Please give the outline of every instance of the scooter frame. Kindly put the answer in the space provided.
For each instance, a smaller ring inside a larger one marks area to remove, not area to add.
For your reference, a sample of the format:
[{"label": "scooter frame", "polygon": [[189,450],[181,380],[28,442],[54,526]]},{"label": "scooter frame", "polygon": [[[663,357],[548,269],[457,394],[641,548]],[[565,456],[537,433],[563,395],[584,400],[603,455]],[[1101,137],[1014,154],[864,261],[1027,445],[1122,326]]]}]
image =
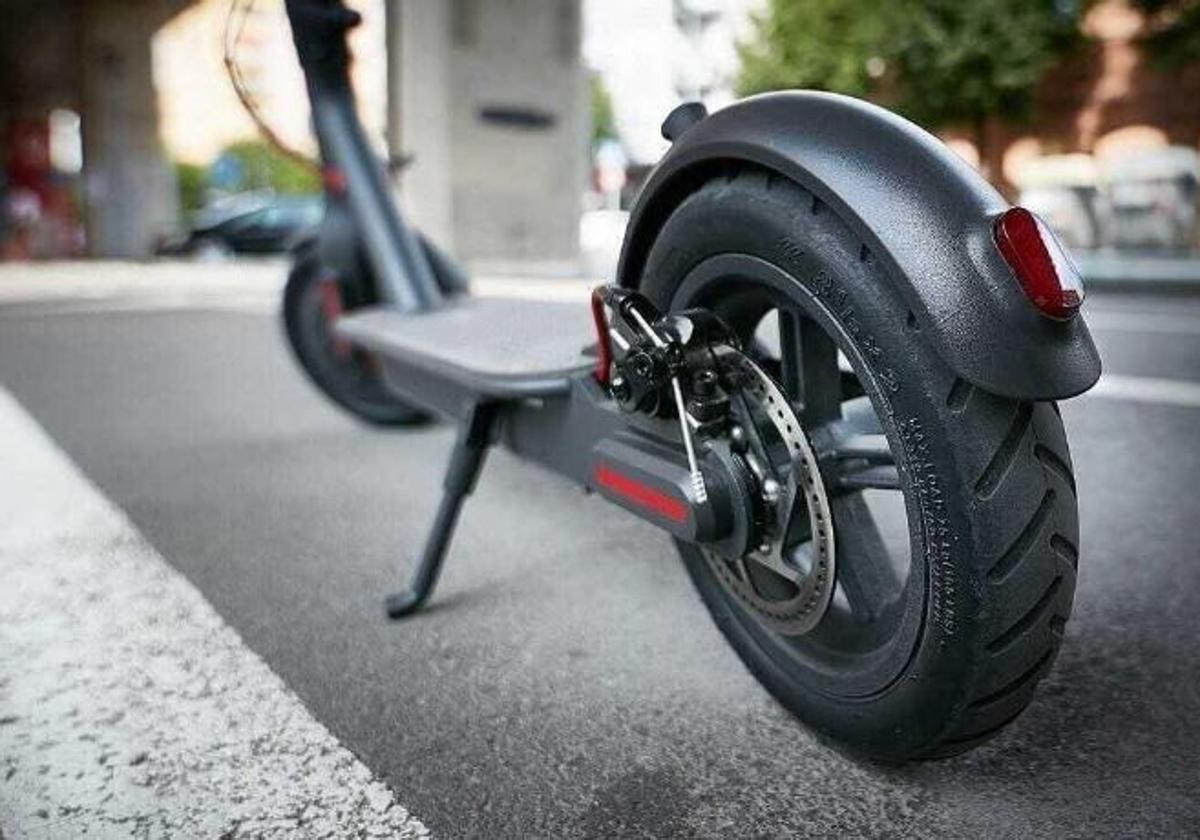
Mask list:
[{"label": "scooter frame", "polygon": [[[286,7],[312,105],[312,117],[323,168],[327,210],[317,238],[321,260],[341,277],[361,277],[364,262],[369,268],[379,300],[390,309],[409,314],[430,313],[446,305],[446,290],[456,293],[465,287],[463,271],[442,253],[425,246],[393,200],[386,170],[370,148],[357,115],[350,76],[346,32],[359,23],[359,16],[337,0],[287,0]],[[591,365],[563,375],[485,388],[474,387],[383,357],[384,378],[406,399],[459,423],[459,430],[443,480],[443,495],[408,587],[386,599],[387,612],[395,619],[421,608],[434,588],[465,498],[472,492],[490,446],[499,443],[589,488],[595,443],[623,431],[651,440],[668,465],[681,456],[676,424],[647,417],[632,419],[621,413],[595,378]]]},{"label": "scooter frame", "polygon": [[[1024,298],[991,240],[993,219],[1008,206],[999,194],[931,136],[882,109],[847,97],[802,92],[754,97],[707,118],[701,105],[681,106],[663,124],[673,147],[644,188],[632,216],[616,280],[624,287],[637,286],[646,253],[669,213],[696,184],[729,166],[752,165],[795,181],[838,212],[864,241],[863,258],[878,258],[911,310],[910,318],[936,342],[943,359],[962,379],[993,393],[1024,400],[1063,399],[1088,389],[1100,375],[1099,356],[1082,318],[1060,323],[1041,317]],[[434,249],[426,249],[393,200],[386,170],[371,150],[355,110],[346,34],[360,19],[339,0],[285,0],[297,50],[306,79],[325,177],[327,211],[318,236],[319,259],[337,276],[361,283],[367,266],[376,298],[391,310],[412,315],[436,312],[464,286],[462,269]],[[622,414],[587,366],[560,376],[483,388],[384,356],[387,384],[407,400],[456,420],[461,426],[444,483],[444,495],[409,590],[388,599],[389,614],[399,617],[418,608],[432,591],[465,495],[470,493],[490,445],[499,441],[520,454],[591,488],[595,444],[620,432],[640,436],[671,458],[681,455],[677,424]]]}]

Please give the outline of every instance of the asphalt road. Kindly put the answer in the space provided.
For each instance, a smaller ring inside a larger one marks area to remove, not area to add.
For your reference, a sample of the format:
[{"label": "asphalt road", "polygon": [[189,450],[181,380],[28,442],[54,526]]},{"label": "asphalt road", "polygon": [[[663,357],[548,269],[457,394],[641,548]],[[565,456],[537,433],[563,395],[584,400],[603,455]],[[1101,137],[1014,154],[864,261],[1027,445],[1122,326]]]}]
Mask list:
[{"label": "asphalt road", "polygon": [[[435,505],[450,429],[386,432],[362,428],[326,404],[291,364],[273,316],[218,308],[137,310],[12,304],[0,309],[0,379],[166,558],[189,578],[336,736],[394,788],[399,801],[438,835],[499,837],[636,836],[930,835],[988,837],[1197,836],[1200,820],[1200,554],[1193,530],[1200,515],[1200,408],[1186,385],[1179,400],[1133,402],[1112,393],[1063,405],[1081,489],[1083,559],[1075,610],[1057,666],[1026,713],[993,743],[961,759],[891,769],[856,763],[814,738],[760,690],[713,628],[666,540],[653,529],[501,451],[493,457],[466,511],[436,599],[429,611],[397,625],[384,621],[381,604],[419,543]],[[1200,383],[1200,299],[1093,295],[1090,305],[1109,373]]]}]

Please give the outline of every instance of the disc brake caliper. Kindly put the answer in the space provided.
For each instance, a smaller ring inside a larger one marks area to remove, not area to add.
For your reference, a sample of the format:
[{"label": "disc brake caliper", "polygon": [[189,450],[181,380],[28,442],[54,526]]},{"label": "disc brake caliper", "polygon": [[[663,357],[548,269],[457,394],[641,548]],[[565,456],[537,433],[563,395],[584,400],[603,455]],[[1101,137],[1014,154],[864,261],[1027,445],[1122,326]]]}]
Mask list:
[{"label": "disc brake caliper", "polygon": [[[834,586],[835,559],[833,522],[814,452],[787,396],[767,373],[740,349],[740,344],[724,322],[707,310],[695,309],[664,317],[644,296],[627,290],[604,286],[594,297],[601,363],[596,374],[624,411],[677,422],[690,473],[692,505],[712,505],[703,473],[721,475],[724,491],[743,496],[729,509],[746,514],[718,541],[700,544],[716,576],[726,588],[771,629],[791,635],[807,632],[819,622],[830,602]],[[611,323],[602,306],[612,313]]]}]

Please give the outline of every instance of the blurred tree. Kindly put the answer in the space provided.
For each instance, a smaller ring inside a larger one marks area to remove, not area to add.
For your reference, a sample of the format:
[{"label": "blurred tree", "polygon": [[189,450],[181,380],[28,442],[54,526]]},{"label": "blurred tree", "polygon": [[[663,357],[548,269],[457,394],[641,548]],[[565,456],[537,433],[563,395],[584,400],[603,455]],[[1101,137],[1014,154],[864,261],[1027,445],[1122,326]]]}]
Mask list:
[{"label": "blurred tree", "polygon": [[207,167],[200,165],[179,162],[175,166],[180,202],[180,210],[185,214],[198,210],[205,204],[206,192],[209,186]]},{"label": "blurred tree", "polygon": [[816,88],[876,99],[928,128],[962,127],[970,131],[978,149],[985,177],[999,170],[988,141],[988,124],[991,119],[1013,120],[1028,116],[1034,86],[1051,65],[1079,39],[1079,6],[1065,0],[890,0],[770,0],[766,13],[755,21],[755,37],[741,49],[743,65],[739,88],[743,94],[788,87]]},{"label": "blurred tree", "polygon": [[742,64],[737,88],[742,95],[788,88],[817,88],[863,97],[871,93],[875,83],[872,72],[881,73],[879,62],[867,66],[874,58],[884,62],[893,4],[859,0],[770,0],[765,13],[754,17],[754,34],[751,42],[739,46]]},{"label": "blurred tree", "polygon": [[599,73],[593,73],[590,77],[592,134],[592,142],[593,148],[604,140],[617,139],[614,111],[611,97]]},{"label": "blurred tree", "polygon": [[225,148],[221,155],[231,157],[240,165],[242,180],[239,188],[244,190],[267,189],[286,194],[305,194],[318,192],[321,187],[320,176],[316,169],[289,156],[263,140],[253,139],[236,142]]},{"label": "blurred tree", "polygon": [[1147,16],[1147,31],[1141,40],[1152,62],[1169,69],[1173,69],[1184,64],[1200,62],[1200,0],[1134,0],[1133,5]]}]

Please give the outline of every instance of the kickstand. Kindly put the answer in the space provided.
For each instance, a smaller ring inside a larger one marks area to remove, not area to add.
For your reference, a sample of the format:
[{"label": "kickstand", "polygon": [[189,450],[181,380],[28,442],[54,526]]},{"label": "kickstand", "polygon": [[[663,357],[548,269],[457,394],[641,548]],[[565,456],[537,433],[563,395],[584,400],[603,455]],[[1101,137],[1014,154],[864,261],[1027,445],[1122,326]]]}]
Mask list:
[{"label": "kickstand", "polygon": [[476,403],[463,421],[449,462],[443,484],[443,493],[432,528],[428,535],[420,558],[408,589],[388,596],[386,600],[386,610],[390,618],[397,619],[411,614],[421,607],[433,591],[464,500],[472,491],[483,464],[491,440],[496,413],[495,405]]}]

